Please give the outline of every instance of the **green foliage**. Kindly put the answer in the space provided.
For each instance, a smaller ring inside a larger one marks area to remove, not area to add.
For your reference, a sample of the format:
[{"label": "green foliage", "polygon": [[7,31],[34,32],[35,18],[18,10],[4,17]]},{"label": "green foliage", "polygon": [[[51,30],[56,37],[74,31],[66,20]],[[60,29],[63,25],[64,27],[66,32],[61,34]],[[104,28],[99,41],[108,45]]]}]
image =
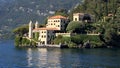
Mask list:
[{"label": "green foliage", "polygon": [[71,38],[69,37],[62,37],[61,35],[59,36],[54,39],[54,43],[57,44],[61,44],[59,43],[63,44],[66,44],[70,42],[71,40]]},{"label": "green foliage", "polygon": [[20,46],[22,43],[22,37],[18,36],[16,36],[15,39],[15,46]]},{"label": "green foliage", "polygon": [[71,38],[69,37],[61,37],[61,36],[54,39],[54,43],[57,44],[61,44],[59,43],[63,44],[67,44],[69,48],[70,46],[70,48],[73,47],[77,47],[77,45],[82,44],[83,44],[89,40],[93,48],[94,47],[98,47],[102,46],[103,42],[101,41],[99,36],[97,35],[90,35],[80,34],[78,35],[72,36]]},{"label": "green foliage", "polygon": [[38,41],[39,36],[39,32],[35,32],[34,34],[33,32],[33,39],[36,41]]},{"label": "green foliage", "polygon": [[117,10],[116,15],[116,19],[115,17],[116,22],[119,22],[120,24],[120,6]]},{"label": "green foliage", "polygon": [[24,25],[26,26],[22,26],[17,28],[13,30],[13,33],[17,35],[22,36],[26,33],[28,33],[28,25]]},{"label": "green foliage", "polygon": [[16,36],[15,39],[15,46],[18,47],[36,47],[36,45],[37,45],[35,41],[31,40],[31,42],[29,39],[20,37],[21,36]]},{"label": "green foliage", "polygon": [[106,31],[104,35],[104,39],[106,44],[110,46],[119,46],[120,48],[119,43],[120,45],[120,35],[117,34],[119,33],[115,32],[117,31],[113,29],[110,29],[106,30]]},{"label": "green foliage", "polygon": [[[119,0],[90,0],[92,1],[88,0],[84,0],[84,3],[80,5],[79,5],[72,10],[69,14],[69,17],[71,21],[68,25],[66,29],[67,32],[71,32],[74,33],[79,34],[81,35],[76,35],[72,37],[65,37],[59,36],[57,37],[52,41],[56,44],[68,44],[69,47],[75,47],[80,44],[83,44],[89,40],[91,42],[89,43],[93,45],[93,47],[98,47],[103,45],[103,43],[104,41],[104,44],[114,46],[118,46],[118,45],[120,41],[119,42],[120,38],[120,35],[118,33],[120,30],[120,8],[118,8],[120,3],[120,2],[118,2]],[[21,38],[21,36],[22,36],[26,33],[28,33],[28,26],[24,26],[16,28],[13,32],[17,35],[15,39],[15,44],[18,45],[23,45],[23,46],[27,45],[31,45],[35,46],[36,44],[36,42],[38,38],[39,34],[37,33],[34,34],[34,38],[35,41],[33,41],[29,42],[31,41],[25,38]],[[95,15],[95,19],[96,23],[88,23],[78,22],[72,21],[72,17],[73,13],[75,13],[76,12],[90,13],[89,14]],[[60,9],[55,12],[55,15],[59,15],[68,16],[68,11],[65,9]],[[100,37],[99,35],[88,35],[85,33],[100,33]],[[107,17],[106,20],[106,22],[102,22],[103,18],[103,17]],[[108,17],[108,15],[109,13],[114,15],[112,17]],[[40,27],[44,27],[46,25],[40,25]],[[47,23],[47,19],[46,18],[45,23]],[[32,19],[34,20],[36,17],[34,19],[34,15]],[[84,33],[85,34],[80,34],[80,33]],[[37,18],[39,18],[38,16]]]},{"label": "green foliage", "polygon": [[69,48],[72,48],[77,47],[77,44],[72,42],[69,42],[68,45]]},{"label": "green foliage", "polygon": [[39,32],[36,32],[35,35],[35,39],[37,39],[38,41],[39,36]]},{"label": "green foliage", "polygon": [[69,23],[66,29],[67,32],[73,32],[80,33],[80,31],[84,29],[84,24],[80,22],[73,21]]},{"label": "green foliage", "polygon": [[[110,0],[106,2],[107,1],[99,0],[84,0],[83,4],[78,5],[76,8],[74,8],[72,13],[81,12],[85,13],[89,13],[95,15],[95,21],[98,21],[102,19],[104,17],[102,16],[106,16],[110,13],[114,13],[112,14],[115,15],[118,7],[120,3],[118,1],[120,0]],[[94,5],[93,6],[93,4],[94,4]]]},{"label": "green foliage", "polygon": [[29,40],[26,38],[22,38],[22,46],[29,46],[30,44],[30,40]]},{"label": "green foliage", "polygon": [[68,11],[65,9],[60,9],[56,11],[55,14],[56,15],[68,16],[68,12],[67,14]]},{"label": "green foliage", "polygon": [[[76,5],[76,3],[81,2],[80,0],[64,0],[66,1],[58,0],[53,0],[48,2],[48,0],[15,0],[5,1],[5,3],[2,3],[4,2],[0,0],[0,17],[1,15],[0,20],[0,30],[1,30],[5,32],[1,34],[3,34],[8,36],[8,35],[12,34],[11,30],[13,30],[15,28],[24,24],[28,24],[31,19],[33,22],[37,21],[41,23],[41,24],[44,23],[44,20],[46,17],[52,15],[48,12],[53,11],[54,13],[54,11],[59,9],[64,8],[67,10],[71,9],[72,7]],[[4,38],[3,35],[2,38]]]},{"label": "green foliage", "polygon": [[102,43],[102,41],[101,41],[99,36],[97,35],[91,35],[79,34],[81,35],[76,35],[71,38],[71,41],[77,44],[82,44],[88,41],[88,40],[95,45],[99,44],[99,45],[103,45],[99,43]]},{"label": "green foliage", "polygon": [[71,47],[76,47],[78,45],[76,43],[72,42],[70,37],[63,37],[60,35],[54,39],[54,43],[57,44],[67,44],[69,46],[67,47],[73,48]]}]

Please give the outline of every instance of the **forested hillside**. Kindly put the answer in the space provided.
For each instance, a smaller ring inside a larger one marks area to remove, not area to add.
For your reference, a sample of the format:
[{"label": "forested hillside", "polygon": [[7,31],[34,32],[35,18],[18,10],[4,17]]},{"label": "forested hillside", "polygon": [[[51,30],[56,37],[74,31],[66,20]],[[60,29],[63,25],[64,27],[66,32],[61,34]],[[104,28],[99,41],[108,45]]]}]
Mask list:
[{"label": "forested hillside", "polygon": [[49,15],[52,15],[56,10],[63,9],[70,10],[76,6],[76,5],[81,3],[81,0],[0,0],[0,37],[2,33],[2,36],[7,34],[11,34],[9,32],[14,28],[18,26],[20,26],[24,24],[28,24],[29,20],[37,21],[35,20],[37,20],[41,23],[43,23],[45,18]]},{"label": "forested hillside", "polygon": [[106,15],[111,14],[115,15],[117,11],[118,7],[120,7],[120,0],[84,0],[84,3],[77,6],[73,11],[74,12],[80,12],[87,13],[95,15],[96,21],[99,20],[105,16],[108,16]]}]

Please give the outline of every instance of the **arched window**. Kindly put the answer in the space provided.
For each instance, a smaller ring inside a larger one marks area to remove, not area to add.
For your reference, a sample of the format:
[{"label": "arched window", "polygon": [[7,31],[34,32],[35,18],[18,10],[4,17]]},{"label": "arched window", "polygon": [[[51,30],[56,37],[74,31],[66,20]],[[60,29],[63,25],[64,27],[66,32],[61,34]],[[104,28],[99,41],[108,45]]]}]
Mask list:
[{"label": "arched window", "polygon": [[77,18],[75,18],[75,21],[77,21]]}]

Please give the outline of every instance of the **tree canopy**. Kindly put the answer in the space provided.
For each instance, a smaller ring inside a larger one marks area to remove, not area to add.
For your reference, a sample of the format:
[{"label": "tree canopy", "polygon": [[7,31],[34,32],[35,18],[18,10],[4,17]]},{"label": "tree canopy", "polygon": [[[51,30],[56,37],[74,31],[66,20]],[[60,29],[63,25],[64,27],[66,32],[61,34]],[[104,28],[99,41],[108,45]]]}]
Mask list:
[{"label": "tree canopy", "polygon": [[67,32],[75,32],[80,33],[81,29],[82,31],[84,27],[84,24],[81,22],[73,21],[69,23],[66,29]]},{"label": "tree canopy", "polygon": [[26,26],[22,26],[17,28],[13,30],[13,33],[17,35],[22,36],[26,33],[28,33],[29,29],[28,30],[28,25],[24,25]]}]

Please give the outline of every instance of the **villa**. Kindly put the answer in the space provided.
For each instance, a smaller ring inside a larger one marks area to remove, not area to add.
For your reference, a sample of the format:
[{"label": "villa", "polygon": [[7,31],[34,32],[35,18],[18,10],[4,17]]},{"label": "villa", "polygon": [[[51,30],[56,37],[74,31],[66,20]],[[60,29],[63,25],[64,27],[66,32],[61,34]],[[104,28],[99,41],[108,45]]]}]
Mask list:
[{"label": "villa", "polygon": [[[28,36],[29,34],[28,38],[31,39],[33,38],[33,34],[36,33],[40,34],[39,35],[38,37],[39,43],[39,44],[44,45],[42,44],[46,45],[51,44],[52,37],[53,38],[56,36],[60,35],[64,36],[68,36],[68,37],[72,36],[72,33],[63,33],[65,30],[65,24],[68,24],[67,20],[68,21],[67,17],[65,17],[60,15],[56,15],[54,16],[48,17],[47,23],[45,27],[43,27],[39,28],[39,25],[37,21],[36,21],[34,29],[33,27],[33,23],[31,20],[29,23],[29,31]],[[73,21],[79,21],[92,22],[93,20],[91,16],[87,14],[81,13],[74,13],[73,16]]]},{"label": "villa", "polygon": [[51,40],[51,38],[55,37],[55,33],[56,35],[55,31],[61,31],[65,30],[65,25],[67,22],[67,18],[65,17],[60,15],[56,15],[56,16],[49,17],[47,22],[46,27],[39,28],[38,26],[39,26],[38,22],[35,23],[35,27],[33,30],[33,25],[32,21],[30,21],[29,26],[29,38],[32,39],[33,37],[33,33],[38,32],[39,34],[39,38],[38,39],[40,42],[40,44],[46,44],[44,45],[50,44]]}]

